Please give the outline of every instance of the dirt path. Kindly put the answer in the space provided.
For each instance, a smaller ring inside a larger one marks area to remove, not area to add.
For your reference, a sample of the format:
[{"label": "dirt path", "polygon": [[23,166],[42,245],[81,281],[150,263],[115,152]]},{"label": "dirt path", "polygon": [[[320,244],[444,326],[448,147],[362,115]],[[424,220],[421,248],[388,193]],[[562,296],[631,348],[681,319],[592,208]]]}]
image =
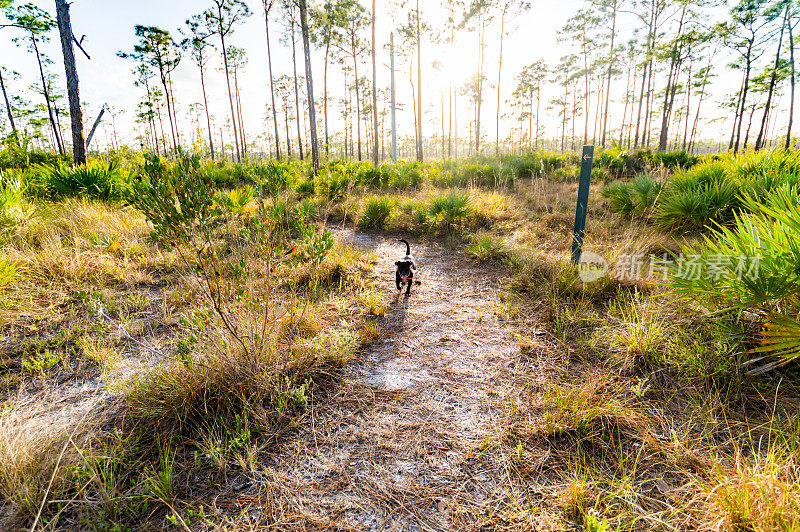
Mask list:
[{"label": "dirt path", "polygon": [[331,401],[332,406],[316,410],[311,426],[280,446],[265,465],[288,495],[290,512],[307,523],[363,530],[406,529],[459,529],[479,527],[494,493],[499,493],[501,479],[480,457],[480,445],[493,422],[503,414],[496,402],[505,395],[503,374],[520,358],[513,331],[496,316],[498,276],[474,265],[463,255],[435,245],[424,246],[412,241],[412,251],[418,261],[421,286],[415,286],[409,298],[398,295],[393,283],[393,261],[404,250],[394,239],[343,231],[335,235],[377,255],[374,270],[382,296],[388,304],[379,339],[365,350],[345,371],[350,385]]}]

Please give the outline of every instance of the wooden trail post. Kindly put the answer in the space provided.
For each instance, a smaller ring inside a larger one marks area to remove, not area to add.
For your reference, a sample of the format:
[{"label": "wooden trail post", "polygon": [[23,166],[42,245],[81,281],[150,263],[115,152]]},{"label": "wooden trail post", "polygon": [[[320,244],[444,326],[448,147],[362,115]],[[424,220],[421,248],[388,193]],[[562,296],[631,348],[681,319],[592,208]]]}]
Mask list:
[{"label": "wooden trail post", "polygon": [[590,182],[593,160],[594,146],[584,146],[582,154],[577,203],[575,220],[573,232],[572,251],[572,263],[577,265],[580,261],[585,230]]}]

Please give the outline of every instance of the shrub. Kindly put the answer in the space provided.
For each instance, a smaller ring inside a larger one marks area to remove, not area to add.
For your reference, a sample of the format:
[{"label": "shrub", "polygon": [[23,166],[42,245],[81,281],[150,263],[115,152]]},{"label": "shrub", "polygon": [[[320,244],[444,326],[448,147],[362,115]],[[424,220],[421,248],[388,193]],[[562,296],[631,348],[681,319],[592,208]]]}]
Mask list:
[{"label": "shrub", "polygon": [[216,199],[218,205],[223,209],[228,212],[239,215],[243,214],[254,197],[254,190],[250,185],[246,185],[238,189],[218,193]]},{"label": "shrub", "polygon": [[315,184],[313,180],[300,181],[296,186],[295,191],[299,197],[307,197],[313,195],[315,192],[316,188]]},{"label": "shrub", "polygon": [[715,311],[718,319],[739,319],[745,311],[762,323],[764,328],[762,343],[754,352],[780,355],[786,361],[800,357],[800,301],[797,296],[800,291],[800,212],[797,193],[786,186],[772,194],[766,203],[759,203],[755,198],[745,198],[744,207],[748,212],[736,214],[731,228],[716,224],[702,243],[684,247],[682,257],[670,274],[669,285],[678,297],[691,301],[697,301]]},{"label": "shrub", "polygon": [[428,206],[424,201],[413,199],[409,199],[399,204],[398,208],[393,211],[388,224],[390,229],[398,231],[418,231],[428,226],[429,220]]},{"label": "shrub", "polygon": [[327,175],[321,175],[317,182],[318,184],[316,188],[319,193],[320,194],[330,200],[334,200],[344,197],[351,184],[350,178],[340,173],[329,172]]},{"label": "shrub", "polygon": [[419,163],[407,163],[394,169],[389,175],[388,182],[389,186],[396,188],[400,190],[417,189],[421,186],[423,179],[422,172]]},{"label": "shrub", "polygon": [[631,188],[628,184],[621,182],[616,182],[604,188],[601,192],[602,196],[610,200],[610,207],[612,211],[626,215],[632,214],[636,210],[631,192]]},{"label": "shrub", "polygon": [[366,201],[358,223],[359,227],[382,227],[385,222],[391,213],[396,203],[396,199],[392,196],[385,195],[381,196],[369,197]]},{"label": "shrub", "polygon": [[284,167],[275,161],[270,160],[266,165],[256,167],[255,172],[258,184],[266,195],[275,196],[284,191],[289,185],[289,174]]},{"label": "shrub", "polygon": [[69,160],[67,157],[49,151],[45,151],[30,147],[30,138],[25,135],[15,135],[12,133],[0,139],[0,170],[11,169],[27,169],[37,165],[44,165],[49,166],[61,164],[67,164]]},{"label": "shrub", "polygon": [[120,200],[125,199],[129,196],[131,184],[130,177],[120,170],[116,163],[109,161],[101,161],[83,166],[72,166],[61,163],[49,166],[39,164],[34,167],[30,177],[28,191],[31,195],[44,199],[57,199],[74,196],[82,196],[94,199],[105,200]]},{"label": "shrub", "polygon": [[462,223],[471,212],[470,205],[470,193],[467,191],[461,191],[457,189],[451,189],[450,191],[433,197],[429,202],[429,214],[438,222],[448,228],[451,228]]},{"label": "shrub", "polygon": [[661,191],[661,183],[657,181],[647,174],[640,174],[630,183],[617,182],[603,189],[601,195],[611,200],[610,205],[612,210],[621,214],[642,216],[650,213]]},{"label": "shrub", "polygon": [[724,223],[729,220],[737,203],[738,189],[734,183],[725,180],[703,184],[698,189],[674,190],[667,190],[654,215],[657,225],[664,229],[690,231],[696,231],[705,228],[712,220]]},{"label": "shrub", "polygon": [[164,162],[156,155],[147,155],[144,170],[147,177],[134,186],[132,202],[148,219],[154,225],[154,236],[171,245],[193,242],[199,249],[203,248],[201,241],[211,228],[215,211],[213,191],[213,180],[201,166],[198,156],[183,156],[176,165],[170,165]]}]

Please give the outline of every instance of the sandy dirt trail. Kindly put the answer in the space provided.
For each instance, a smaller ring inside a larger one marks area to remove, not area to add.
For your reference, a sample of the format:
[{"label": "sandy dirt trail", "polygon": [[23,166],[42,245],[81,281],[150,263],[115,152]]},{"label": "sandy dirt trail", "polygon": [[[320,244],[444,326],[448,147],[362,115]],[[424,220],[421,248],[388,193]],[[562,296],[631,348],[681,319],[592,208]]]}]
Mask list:
[{"label": "sandy dirt trail", "polygon": [[[279,447],[264,464],[289,495],[291,512],[319,525],[366,530],[435,530],[479,528],[495,496],[502,494],[502,476],[480,457],[480,445],[503,412],[497,403],[506,395],[504,374],[521,359],[513,330],[496,315],[500,277],[449,248],[411,242],[421,285],[413,287],[411,297],[400,296],[394,286],[394,261],[405,252],[402,244],[391,238],[349,231],[336,231],[336,237],[375,254],[374,274],[387,308],[380,337],[351,362],[344,374],[348,383],[329,406],[316,409],[314,420]],[[265,519],[256,512],[254,521]],[[354,391],[361,399],[351,399]]]}]

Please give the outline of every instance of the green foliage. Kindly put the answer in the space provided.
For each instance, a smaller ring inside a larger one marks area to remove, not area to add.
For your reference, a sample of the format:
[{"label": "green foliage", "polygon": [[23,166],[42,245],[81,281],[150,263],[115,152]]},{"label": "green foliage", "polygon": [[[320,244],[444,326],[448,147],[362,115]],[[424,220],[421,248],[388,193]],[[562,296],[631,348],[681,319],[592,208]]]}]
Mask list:
[{"label": "green foliage", "polygon": [[511,255],[506,245],[499,239],[488,233],[479,233],[471,238],[469,243],[465,248],[466,253],[481,262],[502,262],[508,260]]},{"label": "green foliage", "polygon": [[53,165],[68,162],[68,158],[52,152],[35,149],[30,146],[30,138],[25,135],[15,135],[12,133],[0,139],[0,170],[13,169],[27,169],[35,165]]},{"label": "green foliage", "polygon": [[20,277],[20,268],[17,262],[6,256],[0,258],[0,290],[4,289],[17,281]]},{"label": "green foliage", "polygon": [[[640,176],[628,185],[616,183],[605,189],[603,194],[611,200],[611,208],[617,212],[649,216],[659,228],[680,232],[696,232],[704,230],[713,222],[726,224],[732,222],[736,211],[745,208],[741,198],[751,197],[764,201],[776,188],[786,185],[795,190],[800,182],[800,156],[798,152],[786,153],[777,151],[752,153],[731,157],[714,156],[700,162],[679,154],[652,154],[649,159],[680,170],[668,178],[660,191],[641,189]],[[640,200],[654,200],[650,208],[642,209],[643,203],[637,208],[635,194],[643,195]]]},{"label": "green foliage", "polygon": [[430,200],[428,210],[430,215],[437,222],[449,228],[462,224],[471,212],[470,205],[470,192],[456,189],[452,189],[445,193],[435,196]]},{"label": "green foliage", "polygon": [[678,187],[667,189],[654,214],[656,224],[663,229],[689,231],[699,231],[713,222],[725,223],[732,217],[733,209],[737,204],[737,198],[739,191],[735,184],[725,179],[705,183],[696,188],[689,188],[682,190]]},{"label": "green foliage", "polygon": [[25,190],[20,173],[15,171],[8,170],[4,171],[0,171],[0,236],[12,231],[20,224],[30,217],[32,211],[32,207],[24,198]]},{"label": "green foliage", "polygon": [[385,222],[388,218],[396,204],[396,198],[392,196],[384,195],[382,196],[374,196],[367,199],[365,203],[364,208],[358,223],[359,227],[382,227]]},{"label": "green foliage", "polygon": [[648,174],[640,174],[631,183],[616,182],[602,190],[601,194],[610,200],[611,209],[625,215],[631,214],[642,216],[650,213],[661,191],[662,185]]},{"label": "green foliage", "polygon": [[154,226],[154,236],[163,242],[174,245],[192,241],[210,230],[213,214],[218,210],[214,205],[213,182],[209,175],[201,167],[198,156],[182,156],[177,165],[166,164],[156,155],[151,154],[146,156],[145,175],[141,182],[135,184],[132,199],[133,205],[142,212]]},{"label": "green foliage", "polygon": [[793,336],[800,313],[800,302],[796,296],[800,291],[800,210],[797,192],[785,185],[771,194],[764,204],[752,197],[743,198],[744,212],[735,215],[731,227],[716,224],[700,244],[686,246],[683,250],[684,259],[678,262],[670,277],[669,284],[675,294],[684,299],[701,303],[719,312],[721,316],[741,316],[744,311],[751,313],[765,324],[764,346],[754,351],[781,355],[785,361],[800,357],[800,336]]},{"label": "green foliage", "polygon": [[246,185],[238,189],[218,193],[216,197],[217,204],[224,210],[231,213],[239,215],[243,214],[245,210],[252,200],[254,196],[254,190],[250,185]]},{"label": "green foliage", "polygon": [[130,195],[131,185],[131,180],[129,175],[121,170],[115,162],[106,160],[90,163],[84,166],[74,166],[62,163],[51,165],[38,164],[33,167],[31,172],[24,174],[27,178],[26,191],[31,196],[42,199],[56,200],[67,197],[79,196],[102,200],[124,200]]},{"label": "green foliage", "polygon": [[633,213],[635,209],[631,187],[627,184],[623,182],[616,182],[602,189],[601,195],[610,200],[610,206],[613,211],[622,214],[628,215]]},{"label": "green foliage", "polygon": [[255,168],[256,179],[264,194],[270,196],[275,196],[287,189],[293,177],[291,169],[285,165],[271,159],[266,165],[260,165]]}]

